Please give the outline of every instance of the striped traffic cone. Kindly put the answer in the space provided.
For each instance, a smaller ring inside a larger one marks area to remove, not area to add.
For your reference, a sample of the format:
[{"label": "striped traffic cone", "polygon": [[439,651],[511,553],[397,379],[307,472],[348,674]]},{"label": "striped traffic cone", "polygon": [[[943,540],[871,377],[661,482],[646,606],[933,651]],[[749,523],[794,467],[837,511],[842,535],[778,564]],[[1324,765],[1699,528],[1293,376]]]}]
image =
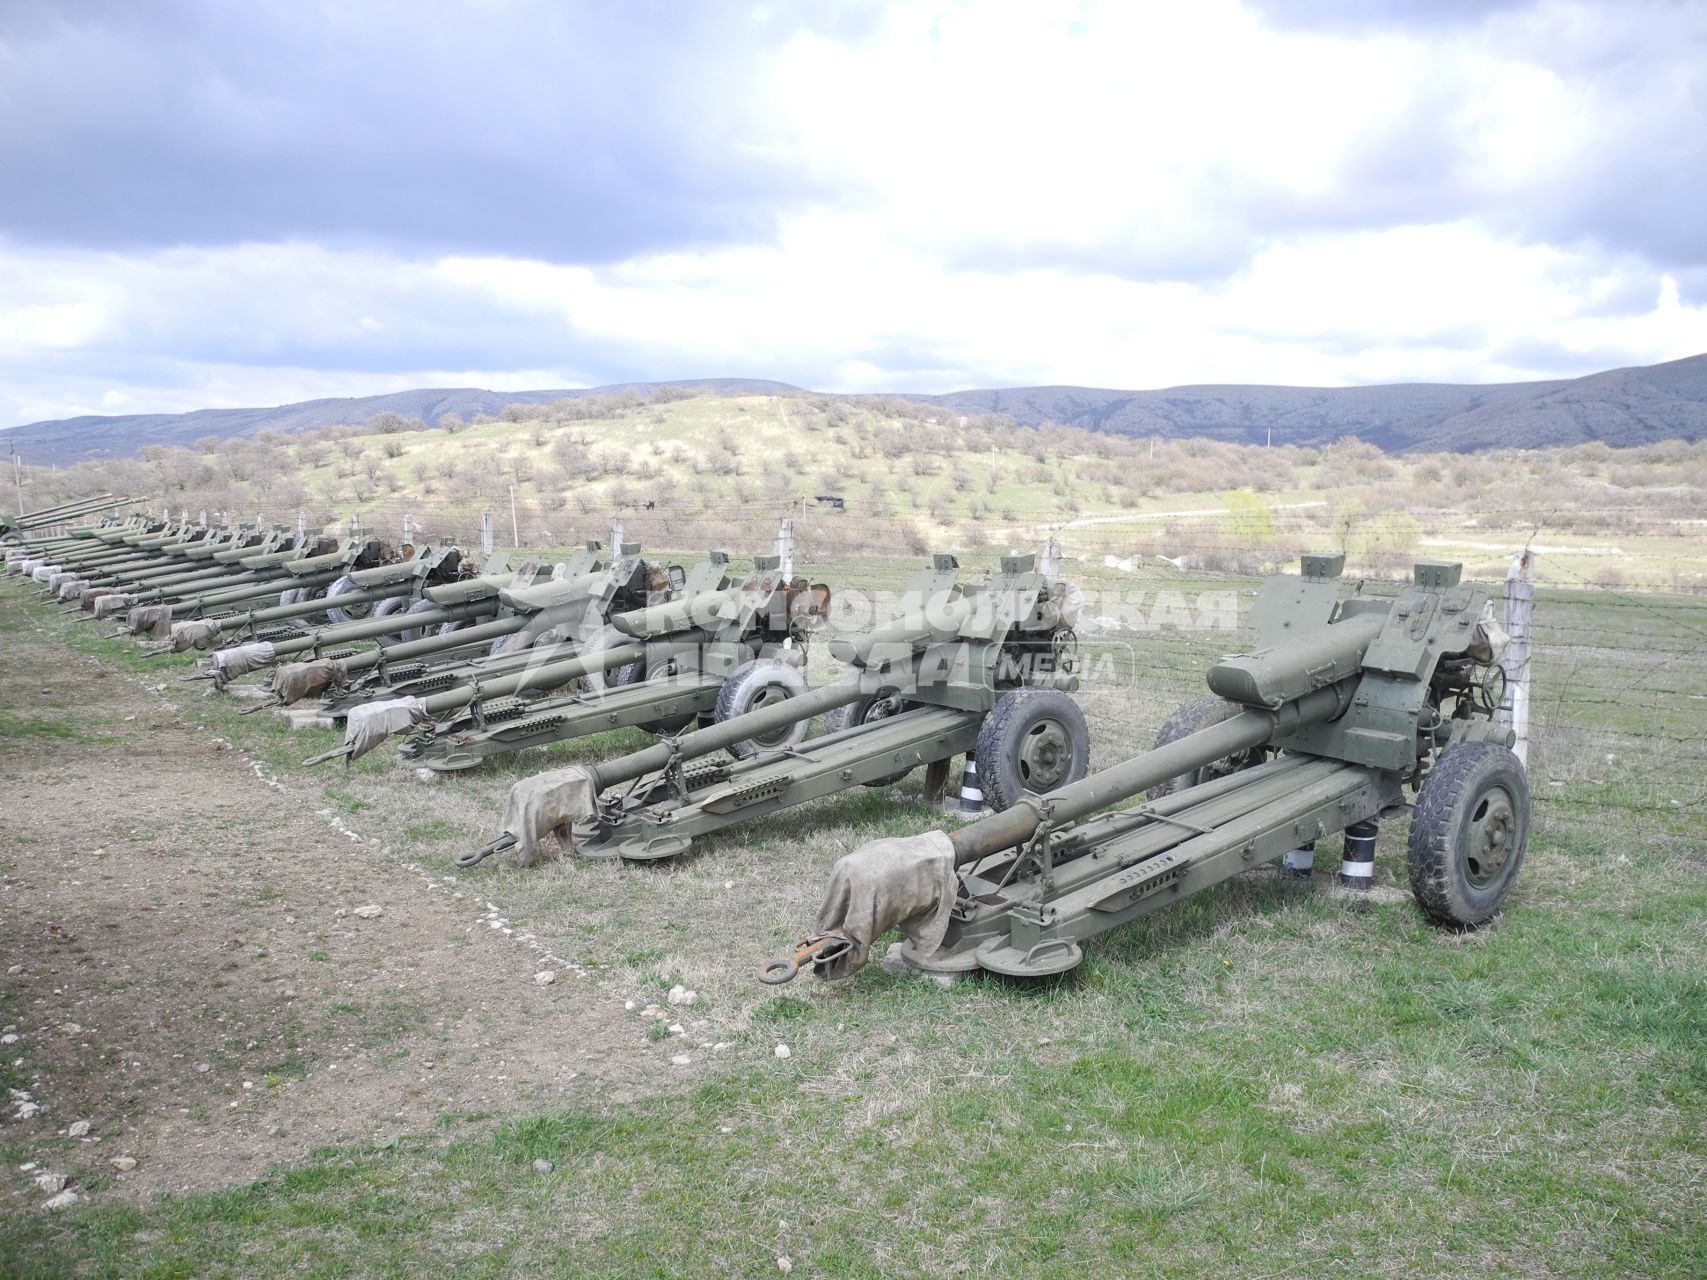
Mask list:
[{"label": "striped traffic cone", "polygon": [[984,799],[978,777],[975,753],[968,752],[964,759],[964,765],[958,802],[947,808],[949,812],[961,815],[976,816],[983,811]]}]

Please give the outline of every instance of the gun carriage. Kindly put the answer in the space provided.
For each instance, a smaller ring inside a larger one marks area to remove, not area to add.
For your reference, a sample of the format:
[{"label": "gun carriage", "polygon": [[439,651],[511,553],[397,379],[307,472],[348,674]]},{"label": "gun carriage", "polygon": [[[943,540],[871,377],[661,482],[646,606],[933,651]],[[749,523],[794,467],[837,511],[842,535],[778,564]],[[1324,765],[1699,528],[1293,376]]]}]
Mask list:
[{"label": "gun carriage", "polygon": [[1529,826],[1529,790],[1509,732],[1492,718],[1503,691],[1498,635],[1483,590],[1461,583],[1457,564],[1419,563],[1412,582],[1392,601],[1340,592],[1341,556],[1305,556],[1302,575],[1271,578],[1254,604],[1259,648],[1217,662],[1206,679],[1213,696],[1186,705],[1164,726],[1154,750],[1077,781],[1025,797],[1001,813],[951,832],[870,844],[838,861],[816,932],[764,969],[764,981],[782,982],[809,966],[821,977],[846,977],[864,964],[878,935],[899,924],[907,935],[898,956],[922,972],[955,973],[978,969],[1027,978],[1065,972],[1080,963],[1087,940],[1277,858],[1290,876],[1310,876],[1317,842],[1344,832],[1341,883],[1360,888],[1371,883],[1377,820],[1406,811],[1406,788],[1416,792],[1406,861],[1413,893],[1427,916],[1450,927],[1479,925],[1499,911],[1522,862]]},{"label": "gun carriage", "polygon": [[[783,663],[757,663],[737,672],[722,686],[712,724],[609,761],[559,770],[516,784],[503,835],[457,860],[462,867],[511,849],[525,862],[548,830],[586,856],[649,860],[680,855],[701,835],[856,786],[889,786],[919,766],[927,766],[927,794],[940,797],[952,758],[975,753],[986,793],[998,807],[1016,800],[1027,785],[1049,789],[1084,776],[1089,754],[1088,729],[1069,693],[1077,684],[1062,611],[1069,596],[1065,583],[1037,573],[1033,556],[1004,557],[1000,572],[967,590],[959,584],[955,558],[940,554],[907,585],[901,619],[872,631],[831,641],[831,654],[850,667],[844,679],[811,691],[797,671]],[[826,734],[806,742],[810,721],[827,712]],[[548,827],[536,829],[539,814],[550,815]]]}]

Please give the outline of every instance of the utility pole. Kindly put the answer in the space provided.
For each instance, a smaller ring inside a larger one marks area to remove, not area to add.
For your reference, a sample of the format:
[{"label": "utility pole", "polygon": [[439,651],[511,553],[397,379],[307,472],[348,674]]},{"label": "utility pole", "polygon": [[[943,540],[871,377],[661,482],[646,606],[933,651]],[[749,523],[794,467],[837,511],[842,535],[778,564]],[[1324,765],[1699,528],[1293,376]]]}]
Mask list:
[{"label": "utility pole", "polygon": [[509,495],[512,520],[512,546],[520,548],[519,528],[517,518],[515,491],[515,487],[512,483],[509,487]]},{"label": "utility pole", "polygon": [[16,492],[17,496],[17,512],[21,517],[24,512],[24,506],[22,494],[21,467],[21,458],[16,449],[15,443],[11,443],[10,449],[14,463]]}]

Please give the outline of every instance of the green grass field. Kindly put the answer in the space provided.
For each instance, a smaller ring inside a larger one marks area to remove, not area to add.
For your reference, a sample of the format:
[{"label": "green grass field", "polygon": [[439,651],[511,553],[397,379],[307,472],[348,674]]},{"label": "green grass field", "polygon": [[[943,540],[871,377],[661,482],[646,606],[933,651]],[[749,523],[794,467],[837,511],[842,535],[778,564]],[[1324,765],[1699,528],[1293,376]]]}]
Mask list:
[{"label": "green grass field", "polygon": [[[376,1146],[326,1149],[246,1186],[149,1202],[0,1215],[0,1274],[19,1277],[418,1276],[453,1267],[459,1276],[1241,1276],[1702,1276],[1707,1265],[1707,740],[1707,601],[1555,590],[1537,604],[1533,839],[1511,906],[1489,929],[1452,935],[1425,924],[1405,890],[1403,821],[1384,825],[1375,892],[1365,898],[1256,871],[1090,944],[1081,969],[1046,983],[975,977],[946,988],[869,969],[849,983],[760,987],[755,969],[810,926],[831,861],[867,838],[940,826],[913,776],[890,792],[862,791],[705,839],[680,863],[652,868],[562,860],[525,872],[489,862],[465,879],[503,915],[591,973],[603,996],[646,1004],[685,981],[732,1052],[688,1088],[501,1119],[447,1113],[437,1127]],[[382,749],[344,772],[295,773],[295,762],[332,741],[173,687],[183,715],[209,724],[290,785],[289,804],[332,805],[398,860],[449,875],[452,856],[490,837],[508,783],[537,768],[610,755],[647,740],[635,732],[585,739],[426,788]],[[1143,749],[1168,711],[1200,691],[1202,666],[1245,634],[1162,629],[1088,634],[1085,654],[1106,677],[1083,693],[1099,765]],[[1116,593],[1231,591],[1243,606],[1254,578],[1127,574],[1087,558],[1067,570],[1100,600]],[[908,561],[841,556],[812,562],[812,576],[874,592],[899,583]],[[162,669],[82,624],[62,624],[65,640],[142,679]],[[52,720],[18,729],[56,737]]]}]

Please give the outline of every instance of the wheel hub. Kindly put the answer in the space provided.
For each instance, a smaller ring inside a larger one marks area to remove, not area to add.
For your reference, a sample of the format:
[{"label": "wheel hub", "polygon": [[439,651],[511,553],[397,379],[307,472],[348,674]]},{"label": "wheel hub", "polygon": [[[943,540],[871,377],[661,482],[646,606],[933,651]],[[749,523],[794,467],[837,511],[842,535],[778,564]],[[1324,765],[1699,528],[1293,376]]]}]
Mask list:
[{"label": "wheel hub", "polygon": [[[762,690],[756,694],[748,711],[755,711],[788,700],[788,692],[782,689],[771,687]],[[786,741],[792,730],[792,725],[786,725],[768,734],[754,735],[752,741],[767,747]]]},{"label": "wheel hub", "polygon": [[1064,727],[1052,721],[1044,721],[1035,726],[1022,741],[1019,756],[1020,773],[1029,791],[1044,792],[1054,789],[1067,775],[1072,757],[1071,741]]},{"label": "wheel hub", "polygon": [[879,696],[871,702],[861,718],[861,723],[869,723],[891,717],[900,709],[900,700],[893,695]]},{"label": "wheel hub", "polygon": [[1466,879],[1478,888],[1485,887],[1497,879],[1511,854],[1517,833],[1516,809],[1511,797],[1502,787],[1491,790],[1479,800],[1472,812],[1463,847],[1463,862]]}]

